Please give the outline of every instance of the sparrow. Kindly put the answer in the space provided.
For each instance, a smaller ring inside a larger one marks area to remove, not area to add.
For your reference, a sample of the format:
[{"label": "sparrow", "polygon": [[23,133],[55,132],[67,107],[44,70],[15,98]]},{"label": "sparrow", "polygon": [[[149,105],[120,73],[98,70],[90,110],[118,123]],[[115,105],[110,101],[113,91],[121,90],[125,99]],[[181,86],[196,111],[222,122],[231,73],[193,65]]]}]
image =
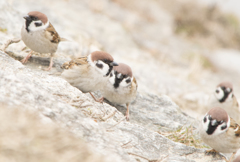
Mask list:
[{"label": "sparrow", "polygon": [[240,147],[240,130],[239,126],[227,113],[224,109],[217,107],[213,107],[215,108],[210,109],[206,115],[204,117],[200,125],[199,130],[200,136],[203,141],[204,142],[208,145],[214,149],[206,151],[207,154],[211,153],[216,154],[217,152],[228,153],[233,153],[229,161],[231,161],[231,160],[236,153],[236,152]]},{"label": "sparrow", "polygon": [[110,102],[116,104],[126,104],[127,108],[126,113],[126,119],[129,120],[129,105],[136,97],[137,93],[137,89],[138,85],[136,80],[132,73],[132,72],[131,68],[127,65],[123,63],[119,63],[119,65],[114,67],[112,72],[111,73],[107,83],[101,92],[103,97],[104,98],[108,100]]},{"label": "sparrow", "polygon": [[240,120],[240,110],[238,102],[233,92],[233,87],[231,83],[229,82],[223,82],[218,85],[217,85],[216,89],[214,93],[214,96],[211,97],[210,104],[211,107],[220,107],[224,109],[229,115],[231,117],[235,120],[239,122]]},{"label": "sparrow", "polygon": [[103,100],[101,99],[97,99],[93,96],[91,92],[97,91],[104,87],[104,86],[108,80],[108,79],[113,68],[113,67],[118,66],[118,65],[110,54],[102,51],[95,51],[88,55],[88,56],[77,58],[63,64],[62,67],[64,70],[61,75],[62,78],[69,82],[72,86],[76,87],[84,93],[88,93],[89,92],[94,99],[94,100],[99,102],[103,102]]},{"label": "sparrow", "polygon": [[21,31],[21,38],[27,47],[31,49],[31,51],[21,62],[26,64],[28,60],[31,56],[33,51],[40,53],[50,53],[51,55],[49,67],[45,70],[49,70],[52,68],[53,64],[53,56],[56,51],[57,51],[58,45],[61,41],[65,41],[66,39],[60,37],[53,26],[49,21],[46,15],[40,12],[36,11],[33,11],[28,13],[28,15],[24,17],[25,21]]}]

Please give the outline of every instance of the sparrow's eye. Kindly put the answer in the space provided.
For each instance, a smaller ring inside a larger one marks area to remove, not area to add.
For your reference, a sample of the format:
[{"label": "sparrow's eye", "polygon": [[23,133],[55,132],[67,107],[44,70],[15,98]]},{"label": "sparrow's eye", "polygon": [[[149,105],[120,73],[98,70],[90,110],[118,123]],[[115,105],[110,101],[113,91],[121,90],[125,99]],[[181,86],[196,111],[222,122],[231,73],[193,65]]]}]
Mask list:
[{"label": "sparrow's eye", "polygon": [[206,115],[203,120],[204,122],[205,124],[207,120],[206,117]]},{"label": "sparrow's eye", "polygon": [[110,77],[114,76],[112,75],[114,74],[110,73]]},{"label": "sparrow's eye", "polygon": [[35,25],[37,27],[42,26],[42,23],[40,23],[36,22]]}]

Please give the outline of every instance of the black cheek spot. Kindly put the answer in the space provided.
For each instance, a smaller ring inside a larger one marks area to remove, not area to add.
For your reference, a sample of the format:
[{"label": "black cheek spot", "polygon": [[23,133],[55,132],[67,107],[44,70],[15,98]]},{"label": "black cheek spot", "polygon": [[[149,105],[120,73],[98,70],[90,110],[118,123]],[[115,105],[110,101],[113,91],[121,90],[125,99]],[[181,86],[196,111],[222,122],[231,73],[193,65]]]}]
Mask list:
[{"label": "black cheek spot", "polygon": [[205,116],[203,120],[204,122],[205,124],[207,120]]},{"label": "black cheek spot", "polygon": [[131,81],[132,80],[128,79],[127,78],[126,83],[130,83]]},{"label": "black cheek spot", "polygon": [[225,125],[221,127],[221,130],[223,130],[227,128],[227,125]]},{"label": "black cheek spot", "polygon": [[103,65],[98,63],[97,62],[96,66],[101,69],[103,68]]},{"label": "black cheek spot", "polygon": [[35,26],[37,27],[42,26],[42,23],[37,23],[36,21]]},{"label": "black cheek spot", "polygon": [[216,90],[216,93],[219,93],[219,90]]}]

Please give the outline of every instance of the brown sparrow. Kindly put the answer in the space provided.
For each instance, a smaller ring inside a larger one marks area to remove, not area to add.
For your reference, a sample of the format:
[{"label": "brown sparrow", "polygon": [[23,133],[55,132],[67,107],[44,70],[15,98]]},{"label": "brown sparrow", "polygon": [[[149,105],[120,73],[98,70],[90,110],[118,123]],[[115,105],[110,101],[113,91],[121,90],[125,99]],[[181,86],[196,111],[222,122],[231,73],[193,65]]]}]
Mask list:
[{"label": "brown sparrow", "polygon": [[213,95],[210,102],[210,106],[213,107],[220,107],[224,109],[228,113],[230,117],[237,121],[240,121],[240,112],[239,105],[235,96],[233,92],[233,87],[231,83],[227,82],[223,82],[218,85],[215,91],[214,96]]},{"label": "brown sparrow", "polygon": [[62,66],[63,69],[65,69],[61,75],[61,77],[65,79],[67,81],[73,86],[78,88],[79,89],[84,93],[85,93],[89,92],[96,102],[97,101],[102,102],[102,99],[98,100],[90,93],[96,91],[97,91],[104,87],[113,68],[113,66],[118,66],[118,64],[116,63],[111,55],[105,52],[100,51],[96,51],[87,56],[74,59],[69,62],[64,63]]},{"label": "brown sparrow", "polygon": [[229,161],[231,161],[231,160],[236,153],[236,152],[240,147],[240,132],[239,125],[231,118],[229,116],[225,110],[221,108],[216,107],[209,110],[209,111],[204,117],[200,125],[199,130],[200,135],[203,141],[208,145],[213,148],[212,150],[208,150],[207,153],[214,153],[218,152],[227,153],[233,153]]},{"label": "brown sparrow", "polygon": [[138,87],[136,79],[133,76],[131,68],[127,65],[122,63],[119,63],[119,65],[113,68],[113,70],[110,75],[110,77],[107,83],[104,88],[101,92],[104,98],[105,98],[109,101],[115,104],[126,104],[127,108],[126,113],[126,119],[129,120],[129,105],[136,97],[137,91],[137,87]]},{"label": "brown sparrow", "polygon": [[22,61],[22,63],[26,63],[31,56],[33,51],[40,53],[51,53],[50,63],[48,68],[45,70],[49,70],[52,68],[53,64],[53,56],[57,49],[59,42],[65,40],[64,38],[60,38],[60,37],[52,25],[49,21],[46,15],[40,12],[36,11],[33,11],[28,13],[28,15],[24,17],[25,21],[21,31],[21,38],[25,44],[25,45],[31,49],[31,51]]}]

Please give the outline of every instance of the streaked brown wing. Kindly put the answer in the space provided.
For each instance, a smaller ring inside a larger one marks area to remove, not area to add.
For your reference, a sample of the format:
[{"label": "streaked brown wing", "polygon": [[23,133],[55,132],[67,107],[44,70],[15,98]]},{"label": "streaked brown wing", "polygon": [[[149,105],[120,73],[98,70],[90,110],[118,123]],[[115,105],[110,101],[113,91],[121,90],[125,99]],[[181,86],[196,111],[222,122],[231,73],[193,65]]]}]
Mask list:
[{"label": "streaked brown wing", "polygon": [[84,64],[88,64],[87,57],[85,56],[86,57],[82,57],[75,59],[74,59],[69,62],[65,62],[62,66],[62,68],[67,69],[72,68],[74,66],[83,65]]},{"label": "streaked brown wing", "polygon": [[137,81],[135,77],[133,77],[133,81],[136,85],[136,90],[138,87]]},{"label": "streaked brown wing", "polygon": [[53,26],[52,25],[50,22],[49,25],[47,29],[46,30],[46,35],[49,40],[54,43],[59,43],[61,39],[60,37]]},{"label": "streaked brown wing", "polygon": [[240,127],[235,120],[231,118],[230,128],[233,128],[235,133],[235,136],[240,137]]}]

